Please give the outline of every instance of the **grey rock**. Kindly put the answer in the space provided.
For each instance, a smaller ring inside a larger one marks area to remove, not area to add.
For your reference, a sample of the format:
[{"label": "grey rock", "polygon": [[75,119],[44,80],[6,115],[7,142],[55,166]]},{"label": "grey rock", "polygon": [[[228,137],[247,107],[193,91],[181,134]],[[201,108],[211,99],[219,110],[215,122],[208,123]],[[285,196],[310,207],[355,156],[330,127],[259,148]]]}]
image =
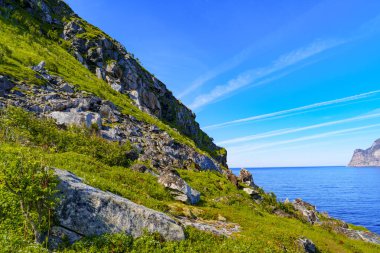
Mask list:
[{"label": "grey rock", "polygon": [[243,191],[250,195],[253,200],[258,200],[258,201],[262,200],[262,198],[258,191],[254,189],[250,188],[243,188]]},{"label": "grey rock", "polygon": [[49,248],[52,249],[56,249],[63,243],[67,243],[72,244],[77,241],[83,238],[82,237],[82,236],[74,232],[59,226],[53,226],[50,231],[49,238]]},{"label": "grey rock", "polygon": [[102,137],[105,139],[112,141],[121,141],[122,139],[119,134],[120,132],[118,128],[108,128],[110,129],[102,130],[100,132]]},{"label": "grey rock", "polygon": [[185,238],[183,229],[172,219],[164,214],[134,203],[129,200],[108,192],[105,192],[85,184],[82,180],[71,173],[63,170],[56,169],[55,172],[60,182],[58,186],[60,199],[60,203],[56,209],[56,216],[59,226],[63,227],[82,236],[88,236],[101,235],[107,233],[117,233],[124,232],[135,237],[141,236],[145,230],[152,233],[157,232],[167,240],[181,240]]},{"label": "grey rock", "polygon": [[32,67],[33,70],[39,72],[43,70],[44,70],[46,64],[45,61],[41,61],[38,65]]},{"label": "grey rock", "polygon": [[117,122],[119,120],[117,116],[115,115],[114,110],[109,105],[105,104],[102,104],[99,110],[99,114],[100,114],[102,118],[106,119],[113,123]]},{"label": "grey rock", "polygon": [[355,150],[352,158],[349,164],[349,166],[356,167],[365,167],[369,166],[380,167],[380,139],[379,139],[375,141],[371,147],[365,150],[359,149]]},{"label": "grey rock", "polygon": [[243,169],[240,170],[239,181],[243,182],[241,183],[248,185],[246,186],[256,187],[256,185],[254,183],[252,174],[247,170],[243,168]]},{"label": "grey rock", "polygon": [[197,219],[190,219],[186,217],[177,217],[180,223],[181,223],[185,226],[189,226],[194,227],[199,230],[210,232],[216,235],[229,237],[230,236],[234,233],[240,232],[240,225],[235,223],[232,223],[224,221],[209,221]]},{"label": "grey rock", "polygon": [[56,120],[58,124],[63,125],[68,125],[87,126],[85,127],[90,128],[94,125],[96,125],[100,130],[101,126],[101,118],[99,114],[98,113],[88,112],[78,112],[74,111],[66,112],[58,112],[56,111],[49,114],[50,117]]},{"label": "grey rock", "polygon": [[310,239],[306,238],[299,238],[297,241],[298,244],[302,250],[306,253],[316,253],[317,251],[317,249],[315,245]]},{"label": "grey rock", "polygon": [[10,81],[9,80],[9,79],[4,76],[1,76],[0,74],[0,96],[4,96],[6,92],[8,92],[16,85]]},{"label": "grey rock", "polygon": [[65,92],[70,93],[74,93],[74,87],[67,83],[65,83],[61,85],[60,89]]},{"label": "grey rock", "polygon": [[86,32],[85,31],[82,27],[78,21],[71,21],[65,25],[63,33],[63,37],[65,40],[69,40],[73,38],[75,36],[73,35],[84,33],[82,32]]},{"label": "grey rock", "polygon": [[360,240],[376,244],[380,244],[380,237],[378,234],[368,231],[362,231],[350,229],[346,227],[338,227],[334,229],[337,231],[353,239]]},{"label": "grey rock", "polygon": [[181,177],[170,171],[164,171],[159,177],[158,182],[163,185],[170,190],[176,200],[177,200],[191,204],[195,204],[199,202],[200,200],[200,193],[197,191],[191,188]]},{"label": "grey rock", "polygon": [[218,165],[217,167],[217,162],[216,162],[208,156],[197,153],[194,153],[193,160],[196,164],[198,164],[201,170],[214,170],[220,172],[222,172],[222,170]]},{"label": "grey rock", "polygon": [[300,199],[295,199],[292,203],[292,204],[296,210],[298,210],[305,218],[310,224],[315,224],[313,223],[319,222],[318,213],[316,210],[315,206],[312,205]]},{"label": "grey rock", "polygon": [[114,83],[112,85],[111,83],[111,88],[118,92],[121,92],[122,90],[122,86],[120,84]]}]

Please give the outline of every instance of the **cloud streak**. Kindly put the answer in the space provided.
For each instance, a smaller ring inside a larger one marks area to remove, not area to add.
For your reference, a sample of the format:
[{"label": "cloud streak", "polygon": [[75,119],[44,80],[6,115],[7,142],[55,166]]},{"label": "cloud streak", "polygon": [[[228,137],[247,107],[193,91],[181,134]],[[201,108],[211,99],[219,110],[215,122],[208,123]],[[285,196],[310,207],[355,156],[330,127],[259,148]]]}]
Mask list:
[{"label": "cloud streak", "polygon": [[262,145],[254,146],[250,146],[238,147],[229,149],[227,150],[231,153],[237,153],[239,154],[252,152],[253,151],[262,149],[275,146],[279,146],[289,144],[306,141],[318,139],[335,136],[339,135],[344,134],[361,131],[367,129],[380,127],[380,124],[371,124],[373,125],[369,125],[360,127],[351,128],[340,130],[327,132],[325,133],[312,135],[281,141],[267,143]]},{"label": "cloud streak", "polygon": [[229,80],[226,84],[217,86],[207,94],[203,94],[195,98],[195,99],[190,106],[191,109],[196,109],[206,105],[224,96],[245,86],[257,84],[261,80],[273,74],[275,74],[298,63],[306,60],[316,55],[347,42],[346,40],[322,40],[316,41],[307,46],[283,55],[277,58],[271,65],[267,67],[254,69],[247,71],[233,79]]},{"label": "cloud streak", "polygon": [[278,111],[276,112],[248,117],[217,124],[207,126],[202,129],[212,129],[225,127],[242,123],[260,120],[266,119],[270,119],[275,118],[281,116],[288,116],[297,113],[308,111],[314,109],[325,107],[333,105],[345,103],[359,100],[368,98],[379,94],[380,90],[370,91],[372,92],[363,93],[343,98],[332,100],[316,103],[291,109]]},{"label": "cloud streak", "polygon": [[353,117],[341,120],[332,121],[318,124],[311,125],[303,127],[290,129],[285,129],[259,134],[252,135],[236,138],[231,139],[219,142],[216,144],[221,145],[232,144],[246,142],[254,140],[263,139],[278,136],[305,131],[325,127],[336,125],[353,122],[357,121],[364,120],[372,119],[380,117],[380,113],[376,113],[372,114],[368,114],[361,116]]}]

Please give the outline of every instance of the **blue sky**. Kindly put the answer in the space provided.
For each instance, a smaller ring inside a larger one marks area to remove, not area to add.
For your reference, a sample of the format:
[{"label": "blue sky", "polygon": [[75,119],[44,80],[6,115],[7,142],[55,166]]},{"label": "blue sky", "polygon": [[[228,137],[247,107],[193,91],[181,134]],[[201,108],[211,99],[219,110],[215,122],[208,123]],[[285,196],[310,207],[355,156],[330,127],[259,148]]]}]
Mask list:
[{"label": "blue sky", "polygon": [[221,145],[227,148],[230,167],[347,165],[355,148],[368,148],[376,138],[380,137],[380,0],[359,1],[347,0],[311,1],[263,1],[201,0],[185,1],[165,0],[161,1],[143,0],[136,1],[122,0],[109,1],[103,0],[66,0],[79,15],[117,39],[132,53],[141,60],[142,64],[166,84],[181,101],[195,111],[200,126]]}]

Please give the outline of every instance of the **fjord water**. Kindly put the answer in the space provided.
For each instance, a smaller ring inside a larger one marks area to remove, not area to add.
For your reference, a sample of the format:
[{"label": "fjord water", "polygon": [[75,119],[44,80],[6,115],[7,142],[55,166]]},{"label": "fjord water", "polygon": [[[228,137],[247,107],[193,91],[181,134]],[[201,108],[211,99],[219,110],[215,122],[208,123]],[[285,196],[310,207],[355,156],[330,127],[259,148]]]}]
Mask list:
[{"label": "fjord water", "polygon": [[[287,198],[292,201],[296,198],[300,198],[315,205],[318,211],[327,211],[330,216],[337,218],[356,225],[361,225],[376,233],[380,234],[380,167],[370,167],[356,168],[354,167],[289,167],[285,168],[254,168],[248,169],[253,175],[255,183],[267,192],[274,192],[279,200],[283,201]],[[240,169],[233,169],[233,172],[238,175]]]}]

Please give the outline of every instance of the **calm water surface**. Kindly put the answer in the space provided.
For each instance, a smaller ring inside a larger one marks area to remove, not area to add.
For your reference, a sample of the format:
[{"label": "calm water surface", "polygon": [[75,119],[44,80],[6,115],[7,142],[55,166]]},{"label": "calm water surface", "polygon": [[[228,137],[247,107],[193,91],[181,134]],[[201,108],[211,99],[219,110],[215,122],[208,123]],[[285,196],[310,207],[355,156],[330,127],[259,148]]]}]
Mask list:
[{"label": "calm water surface", "polygon": [[[279,200],[300,198],[317,206],[317,210],[322,211],[326,211],[332,216],[356,225],[362,225],[374,232],[380,234],[380,168],[371,167],[367,168],[339,167],[291,167],[287,168],[254,168],[248,169],[253,175],[255,183],[268,192],[274,192]],[[235,174],[239,173],[240,169],[232,169]]]}]

